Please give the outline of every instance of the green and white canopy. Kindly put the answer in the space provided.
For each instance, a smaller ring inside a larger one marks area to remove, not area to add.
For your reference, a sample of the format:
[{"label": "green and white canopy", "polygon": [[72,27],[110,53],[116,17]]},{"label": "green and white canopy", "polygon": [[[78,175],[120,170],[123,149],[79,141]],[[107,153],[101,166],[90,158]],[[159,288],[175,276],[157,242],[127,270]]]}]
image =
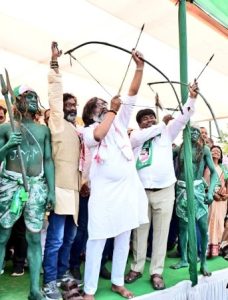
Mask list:
[{"label": "green and white canopy", "polygon": [[[60,50],[66,51],[77,45],[91,40],[104,41],[118,45],[130,50],[135,46],[141,26],[145,23],[144,31],[139,42],[138,49],[144,53],[145,58],[161,69],[170,79],[179,80],[178,32],[178,11],[177,0],[117,0],[113,1],[101,0],[67,0],[63,1],[43,0],[38,1],[22,0],[1,1],[0,10],[1,29],[0,34],[0,72],[4,74],[4,67],[8,69],[11,81],[12,87],[22,84],[26,84],[34,89],[40,97],[42,104],[47,107],[47,80],[46,75],[49,68],[50,52],[50,45],[52,40],[58,41]],[[227,102],[228,70],[228,38],[188,11],[187,15],[188,29],[188,48],[189,82],[196,78],[210,57],[215,54],[214,58],[201,77],[199,83],[201,91],[210,103],[217,118],[228,118]],[[103,46],[93,45],[79,49],[74,55],[105,87],[113,96],[117,93],[129,61],[129,55]],[[64,80],[64,90],[77,95],[79,102],[78,114],[81,114],[83,105],[89,98],[96,95],[109,101],[110,98],[85,71],[76,61],[71,68],[68,56],[63,56],[60,62]],[[198,0],[188,6],[200,6],[210,16],[215,16],[222,26],[227,28],[227,0]],[[140,105],[154,106],[154,95],[147,85],[148,82],[162,80],[161,76],[151,69],[146,67],[143,84],[140,90]],[[167,86],[155,86],[164,107],[177,107],[175,97],[168,85]],[[203,102],[199,100],[194,120],[199,121],[211,119],[211,115]],[[133,63],[123,87],[123,94],[127,89],[134,66]],[[133,120],[131,126],[136,126]]]}]

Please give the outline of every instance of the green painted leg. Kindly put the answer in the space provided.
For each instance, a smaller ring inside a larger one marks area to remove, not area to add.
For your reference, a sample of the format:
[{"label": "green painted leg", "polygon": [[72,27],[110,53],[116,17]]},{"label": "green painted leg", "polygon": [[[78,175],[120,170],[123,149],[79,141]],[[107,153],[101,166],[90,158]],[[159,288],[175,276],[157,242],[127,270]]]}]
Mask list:
[{"label": "green painted leg", "polygon": [[32,294],[31,292],[30,295],[28,296],[28,300],[43,300],[47,299],[43,296],[41,292],[37,292]]},{"label": "green painted leg", "polygon": [[189,266],[187,258],[187,252],[188,234],[188,226],[187,222],[186,222],[181,219],[179,219],[179,235],[180,249],[181,259],[177,264],[169,266],[171,267],[169,268],[176,269],[184,268]]},{"label": "green painted leg", "polygon": [[29,300],[46,300],[40,291],[40,287],[39,283],[40,279],[40,274],[42,259],[41,242],[40,237],[40,233],[35,233],[29,232],[27,229],[26,233],[26,237],[28,244],[28,250],[27,255],[30,272],[30,293],[28,297]]},{"label": "green painted leg", "polygon": [[5,251],[6,245],[9,239],[11,232],[11,228],[9,229],[5,229],[0,226],[0,273],[2,269],[5,256]]},{"label": "green painted leg", "polygon": [[206,214],[198,220],[198,223],[201,236],[201,255],[200,259],[201,263],[200,271],[203,276],[211,276],[211,272],[209,272],[207,265],[206,258],[206,254],[208,242],[208,214]]}]

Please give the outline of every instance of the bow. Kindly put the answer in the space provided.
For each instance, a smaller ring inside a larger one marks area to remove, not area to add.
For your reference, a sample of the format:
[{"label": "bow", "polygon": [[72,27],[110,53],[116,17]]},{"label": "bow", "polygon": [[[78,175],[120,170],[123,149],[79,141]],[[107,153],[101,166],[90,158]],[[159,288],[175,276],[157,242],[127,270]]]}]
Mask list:
[{"label": "bow", "polygon": [[[125,80],[130,66],[132,59],[132,55],[131,57],[126,70],[122,81],[119,89],[117,95],[121,95],[120,94],[121,91]],[[144,29],[145,24],[143,24],[141,28],[140,33],[137,40],[135,47],[132,49],[136,50],[137,47],[143,31]]]},{"label": "bow", "polygon": [[[202,93],[198,92],[199,95],[205,103],[209,110],[211,114],[215,124],[218,135],[218,137],[221,141],[222,140],[221,133],[221,132],[218,125],[214,112],[210,104],[203,95]],[[156,81],[158,82],[154,82],[148,83],[149,86],[159,84],[166,84],[169,82],[165,81]],[[178,84],[181,85],[188,86],[188,84],[182,82],[176,81],[170,81],[174,84]]]},{"label": "bow", "polygon": [[[66,55],[67,53],[71,57],[75,59],[71,54],[73,52],[80,48],[81,48],[87,45],[93,44],[97,44],[106,46],[114,48],[127,53],[131,55],[132,53],[132,52],[126,49],[116,45],[105,42],[99,41],[90,41],[79,45],[69,50],[64,53]],[[143,58],[144,63],[145,63],[154,69],[164,77],[170,85],[174,93],[178,103],[178,107],[179,107],[182,114],[183,114],[183,112],[180,100],[172,82],[170,80],[160,69],[148,61],[144,59]]]}]

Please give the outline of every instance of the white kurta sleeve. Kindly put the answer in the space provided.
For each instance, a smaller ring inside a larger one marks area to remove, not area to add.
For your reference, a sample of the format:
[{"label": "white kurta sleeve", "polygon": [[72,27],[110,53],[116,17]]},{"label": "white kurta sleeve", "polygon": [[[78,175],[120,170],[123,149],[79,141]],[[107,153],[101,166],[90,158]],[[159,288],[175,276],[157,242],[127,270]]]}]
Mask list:
[{"label": "white kurta sleeve", "polygon": [[185,126],[190,119],[190,118],[193,114],[195,110],[195,99],[191,98],[188,98],[188,99],[184,105],[183,108],[183,114],[180,113],[176,118],[172,120],[168,123],[167,128],[168,133],[171,138],[171,142],[172,140],[173,142],[180,132]]},{"label": "white kurta sleeve", "polygon": [[119,122],[124,128],[128,128],[128,127],[130,120],[133,109],[137,99],[137,95],[133,96],[131,96],[127,95],[126,97],[125,95],[123,102],[125,104],[122,104],[120,110],[117,115],[117,118]]},{"label": "white kurta sleeve", "polygon": [[152,125],[151,127],[138,130],[133,130],[130,136],[130,138],[131,144],[133,149],[142,145],[143,145],[144,142],[158,135],[162,132],[162,130],[166,128],[166,124],[163,122],[160,123],[156,125]]},{"label": "white kurta sleeve", "polygon": [[88,126],[90,127],[85,127],[83,130],[83,139],[85,143],[88,148],[94,147],[98,145],[99,145],[99,141],[98,143],[94,138],[94,130],[96,126],[92,125]]}]

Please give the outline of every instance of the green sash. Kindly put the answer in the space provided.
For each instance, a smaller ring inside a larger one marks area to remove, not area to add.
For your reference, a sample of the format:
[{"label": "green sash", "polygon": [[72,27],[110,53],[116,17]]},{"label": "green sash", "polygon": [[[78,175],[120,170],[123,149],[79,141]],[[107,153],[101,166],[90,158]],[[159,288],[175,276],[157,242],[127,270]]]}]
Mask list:
[{"label": "green sash", "polygon": [[136,169],[139,170],[143,168],[151,165],[152,163],[152,139],[150,139],[145,142],[144,143],[141,150],[140,151],[138,158],[136,162]]}]

